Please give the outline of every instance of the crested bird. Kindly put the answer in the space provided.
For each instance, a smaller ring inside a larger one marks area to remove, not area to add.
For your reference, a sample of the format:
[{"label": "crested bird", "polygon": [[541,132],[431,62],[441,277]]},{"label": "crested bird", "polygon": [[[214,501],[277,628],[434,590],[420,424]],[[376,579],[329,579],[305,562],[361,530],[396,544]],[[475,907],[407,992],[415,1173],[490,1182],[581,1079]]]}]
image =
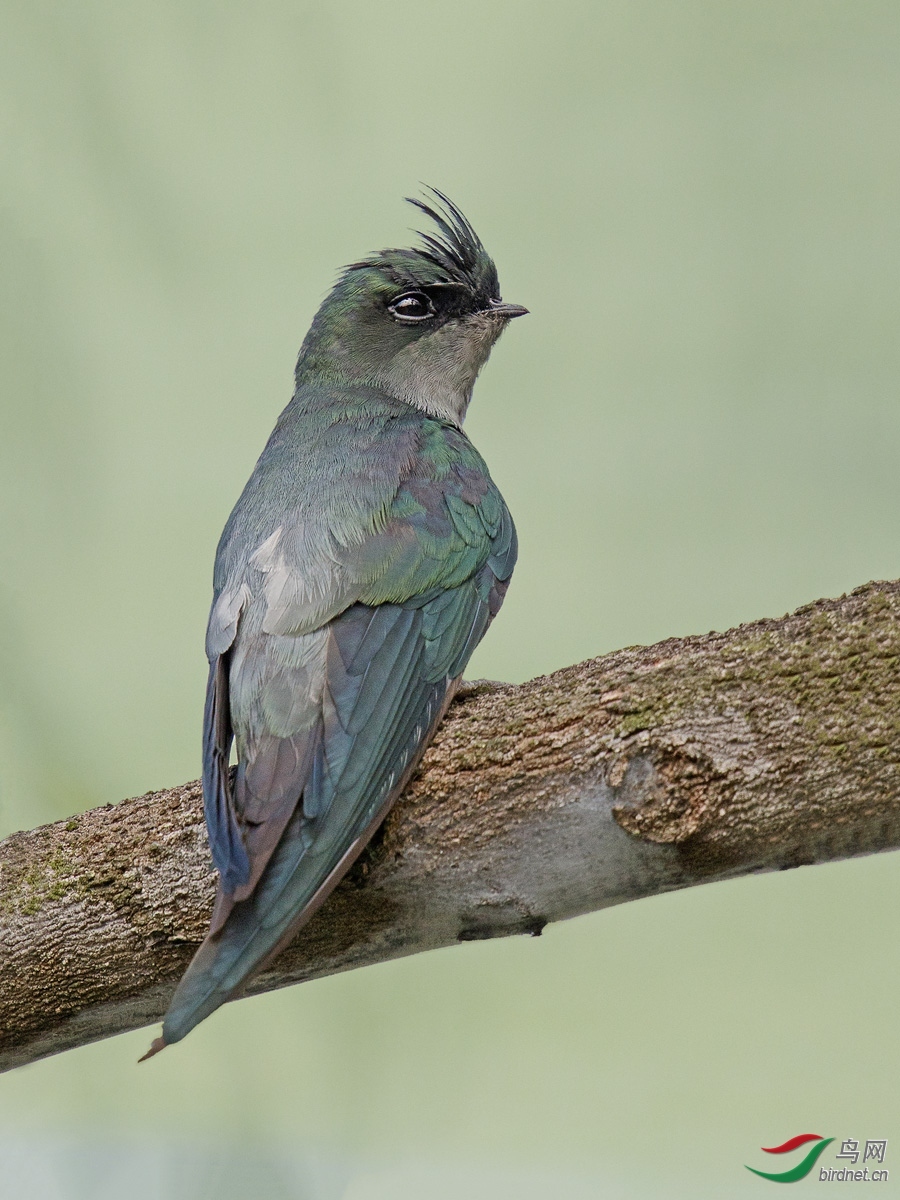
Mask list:
[{"label": "crested bird", "polygon": [[518,552],[513,520],[483,460],[462,429],[476,377],[507,323],[528,310],[502,300],[495,266],[465,215],[441,192],[430,188],[428,198],[408,201],[435,225],[416,248],[383,250],[346,267],[319,309],[299,352],[293,397],[281,416],[222,532],[215,560],[213,597],[206,638],[209,672],[203,731],[203,806],[218,883],[210,930],[176,989],[158,1037],[145,1058],[176,1041],[242,989],[316,911],[357,858],[406,784],[454,695],[467,662],[503,601]]}]

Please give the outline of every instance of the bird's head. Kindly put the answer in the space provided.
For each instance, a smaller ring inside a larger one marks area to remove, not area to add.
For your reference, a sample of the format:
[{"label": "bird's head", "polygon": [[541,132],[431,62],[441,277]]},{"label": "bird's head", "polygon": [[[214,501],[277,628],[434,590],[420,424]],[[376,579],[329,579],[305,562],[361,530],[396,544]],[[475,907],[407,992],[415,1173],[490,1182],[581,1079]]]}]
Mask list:
[{"label": "bird's head", "polygon": [[420,248],[384,250],[346,268],[317,313],[300,353],[297,370],[297,385],[327,378],[378,387],[442,419],[461,425],[476,377],[508,320],[528,312],[521,306],[502,302],[496,268],[467,219],[445,195],[431,188],[435,207],[415,198],[408,201],[435,222],[437,234],[423,234]]}]

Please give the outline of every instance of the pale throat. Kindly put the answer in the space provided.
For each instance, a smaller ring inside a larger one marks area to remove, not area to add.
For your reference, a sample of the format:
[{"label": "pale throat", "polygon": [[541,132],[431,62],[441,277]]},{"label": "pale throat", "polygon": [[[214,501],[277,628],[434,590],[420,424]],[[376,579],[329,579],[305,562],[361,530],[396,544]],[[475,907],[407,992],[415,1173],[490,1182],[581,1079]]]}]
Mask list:
[{"label": "pale throat", "polygon": [[469,404],[475,380],[503,326],[492,314],[479,314],[461,320],[449,322],[433,333],[421,337],[394,356],[390,363],[378,372],[376,382],[388,392],[439,419],[461,427]]}]

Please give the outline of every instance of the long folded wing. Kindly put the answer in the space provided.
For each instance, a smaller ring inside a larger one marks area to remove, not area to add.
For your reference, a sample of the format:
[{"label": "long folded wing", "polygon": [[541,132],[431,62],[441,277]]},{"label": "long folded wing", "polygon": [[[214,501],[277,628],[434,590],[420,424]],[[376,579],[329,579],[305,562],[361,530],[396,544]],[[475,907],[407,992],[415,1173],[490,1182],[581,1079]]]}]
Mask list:
[{"label": "long folded wing", "polygon": [[[282,823],[277,840],[251,893],[233,905],[220,929],[203,943],[177,991],[164,1024],[163,1043],[174,1042],[241,989],[250,975],[283,946],[318,907],[367,842],[405,782],[441,716],[467,660],[500,604],[506,585],[487,564],[473,579],[420,605],[354,605],[327,627],[325,683],[317,729],[302,788],[302,804],[295,804]],[[294,751],[286,752],[283,739],[272,738],[254,762],[254,768],[278,780],[280,760],[295,761]]]},{"label": "long folded wing", "polygon": [[[395,491],[382,525],[360,538],[315,531],[308,517],[282,518],[272,534],[258,530],[228,574],[223,575],[210,618],[207,647],[212,664],[207,699],[204,756],[204,795],[213,857],[220,874],[220,890],[211,928],[218,931],[234,902],[245,900],[256,886],[315,764],[322,761],[325,734],[334,756],[333,735],[326,730],[327,710],[323,696],[330,638],[347,638],[356,621],[347,615],[355,603],[376,607],[423,608],[424,634],[430,647],[450,647],[459,659],[458,675],[487,626],[474,616],[466,637],[457,645],[454,638],[469,617],[465,588],[475,588],[479,607],[494,616],[517,557],[515,531],[508,512],[480,457],[461,432],[422,420],[417,458]],[[239,764],[233,790],[228,770],[233,727],[238,740]],[[380,745],[381,725],[374,719],[363,744]],[[354,719],[360,731],[373,712],[363,707]],[[380,662],[401,651],[390,639]],[[353,698],[352,686],[342,702],[345,708]],[[385,615],[376,619],[372,629],[381,630]],[[335,609],[327,621],[319,619],[330,607]],[[356,485],[346,503],[358,498]]]}]

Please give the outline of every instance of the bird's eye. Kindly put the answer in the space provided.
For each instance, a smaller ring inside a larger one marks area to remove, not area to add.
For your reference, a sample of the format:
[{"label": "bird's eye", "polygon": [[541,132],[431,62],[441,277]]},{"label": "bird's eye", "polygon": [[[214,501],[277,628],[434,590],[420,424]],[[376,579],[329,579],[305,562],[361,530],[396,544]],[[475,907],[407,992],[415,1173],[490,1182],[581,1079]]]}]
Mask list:
[{"label": "bird's eye", "polygon": [[400,295],[388,305],[388,310],[395,319],[406,322],[419,322],[427,319],[435,315],[435,308],[430,298],[422,292],[411,292]]}]

